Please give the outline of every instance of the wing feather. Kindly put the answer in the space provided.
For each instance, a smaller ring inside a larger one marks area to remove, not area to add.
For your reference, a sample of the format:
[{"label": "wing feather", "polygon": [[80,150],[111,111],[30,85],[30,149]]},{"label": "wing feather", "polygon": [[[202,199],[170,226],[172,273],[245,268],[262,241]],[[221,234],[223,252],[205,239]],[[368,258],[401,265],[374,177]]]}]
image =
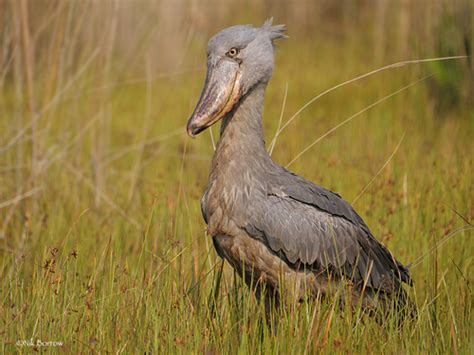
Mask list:
[{"label": "wing feather", "polygon": [[[298,265],[302,264],[319,272],[329,270],[349,278],[356,282],[363,282],[367,278],[368,287],[379,289],[399,288],[400,281],[411,282],[407,269],[393,258],[386,248],[375,239],[363,221],[346,201],[338,195],[319,187],[314,187],[309,184],[304,185],[298,190],[295,184],[290,184],[288,188],[274,188],[259,208],[264,213],[252,212],[250,218],[250,222],[245,228],[249,234],[265,242],[273,252],[285,258],[291,264]],[[308,196],[301,196],[309,191]]]}]

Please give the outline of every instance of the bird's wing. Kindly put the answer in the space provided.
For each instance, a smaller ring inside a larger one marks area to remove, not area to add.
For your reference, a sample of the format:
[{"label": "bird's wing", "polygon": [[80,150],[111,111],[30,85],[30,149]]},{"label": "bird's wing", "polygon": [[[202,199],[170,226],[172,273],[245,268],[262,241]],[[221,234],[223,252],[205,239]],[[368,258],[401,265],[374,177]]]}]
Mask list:
[{"label": "bird's wing", "polygon": [[329,270],[349,278],[356,282],[366,282],[369,287],[388,290],[394,287],[398,288],[401,281],[412,283],[407,269],[392,257],[389,251],[374,238],[365,224],[349,204],[337,195],[314,184],[308,182],[300,186],[300,191],[296,186],[286,185],[278,185],[268,192],[265,200],[257,211],[253,211],[245,228],[250,235],[261,240],[268,245],[271,250],[294,265],[303,265],[319,271]]},{"label": "bird's wing", "polygon": [[315,184],[285,169],[280,167],[281,171],[275,178],[276,183],[272,185],[271,190],[277,194],[281,194],[286,195],[302,203],[311,205],[334,216],[339,216],[351,222],[371,234],[368,227],[348,202],[343,199],[338,194]]}]

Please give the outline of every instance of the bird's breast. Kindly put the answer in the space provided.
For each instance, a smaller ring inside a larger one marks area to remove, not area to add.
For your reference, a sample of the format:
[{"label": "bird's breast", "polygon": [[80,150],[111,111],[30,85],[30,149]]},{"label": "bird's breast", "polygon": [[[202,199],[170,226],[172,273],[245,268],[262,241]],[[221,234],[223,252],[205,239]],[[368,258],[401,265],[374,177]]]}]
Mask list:
[{"label": "bird's breast", "polygon": [[204,217],[208,225],[208,234],[215,235],[222,233],[229,235],[236,233],[235,229],[239,226],[244,226],[251,210],[262,200],[264,192],[263,184],[255,179],[250,172],[240,171],[236,171],[232,174],[212,174],[207,186],[206,190],[201,200],[201,206]]}]

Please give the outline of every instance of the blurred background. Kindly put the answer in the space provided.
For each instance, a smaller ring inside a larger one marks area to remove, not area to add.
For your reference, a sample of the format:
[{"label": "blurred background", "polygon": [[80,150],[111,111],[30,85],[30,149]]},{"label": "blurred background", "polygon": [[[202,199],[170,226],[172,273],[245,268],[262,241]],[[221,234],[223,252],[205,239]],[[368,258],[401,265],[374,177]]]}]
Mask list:
[{"label": "blurred background", "polygon": [[[290,39],[276,43],[276,67],[266,95],[264,121],[266,141],[272,142],[280,120],[284,123],[315,96],[329,88],[386,65],[409,60],[453,56],[471,56],[467,58],[409,64],[393,68],[342,87],[308,106],[278,137],[272,156],[284,166],[304,149],[335,126],[389,94],[404,90],[358,115],[319,142],[291,164],[291,170],[340,193],[357,208],[379,239],[388,245],[403,262],[411,262],[464,221],[449,209],[453,208],[466,220],[472,220],[474,213],[472,174],[474,143],[473,4],[470,0],[368,1],[175,0],[71,1],[41,0],[0,0],[0,258],[1,272],[12,280],[22,280],[75,254],[80,266],[80,278],[134,265],[146,244],[144,276],[166,261],[182,278],[169,274],[170,290],[186,288],[212,267],[202,262],[216,257],[210,249],[198,203],[206,183],[217,127],[192,140],[185,135],[185,124],[198,99],[204,81],[207,40],[218,31],[234,24],[260,25],[271,16],[275,24],[286,23]],[[424,294],[436,295],[436,282],[423,288],[427,279],[438,278],[438,269],[449,264],[449,259],[435,258],[414,275]],[[459,243],[446,248],[462,270],[472,264],[472,245]],[[113,265],[98,267],[97,262],[111,244],[116,253]],[[12,290],[12,294],[35,298],[31,290]],[[98,281],[94,292],[114,293]],[[32,327],[36,320],[33,313],[22,325]],[[56,266],[54,277],[66,271]],[[449,279],[458,290],[458,279]]]},{"label": "blurred background", "polygon": [[[266,18],[274,17],[276,23],[286,23],[290,40],[277,43],[275,74],[268,91],[265,122],[267,141],[272,140],[280,115],[283,122],[314,96],[326,89],[364,73],[388,64],[408,60],[471,54],[473,42],[473,5],[467,0],[408,1],[246,1],[144,1],[57,1],[1,0],[0,5],[0,93],[1,177],[0,196],[2,200],[0,238],[11,246],[18,244],[16,238],[6,237],[8,230],[17,231],[31,207],[28,201],[35,205],[43,198],[50,199],[51,193],[62,195],[65,187],[84,178],[97,207],[112,195],[121,202],[106,205],[126,206],[123,213],[128,215],[133,206],[142,207],[141,194],[156,193],[173,201],[177,189],[162,189],[178,180],[186,138],[183,127],[197,100],[205,73],[205,51],[207,40],[220,29],[236,24],[261,25]],[[473,62],[471,58],[416,64],[385,72],[345,87],[313,104],[279,138],[275,154],[282,164],[289,161],[314,139],[339,122],[380,98],[426,75],[431,75],[416,87],[397,96],[384,108],[375,108],[378,116],[374,121],[359,119],[347,129],[341,129],[335,142],[306,154],[306,162],[346,158],[346,165],[372,157],[357,151],[357,156],[350,157],[349,147],[361,140],[381,149],[379,144],[417,127],[432,126],[437,133],[446,120],[473,120]],[[207,134],[186,146],[187,163],[196,167],[182,177],[190,184],[203,187],[213,146]],[[310,176],[339,189],[341,182],[323,177],[314,163]],[[375,132],[373,137],[365,137],[368,127]],[[68,195],[69,203],[81,197]],[[32,218],[42,219],[41,211]],[[60,189],[58,181],[68,182]]]}]

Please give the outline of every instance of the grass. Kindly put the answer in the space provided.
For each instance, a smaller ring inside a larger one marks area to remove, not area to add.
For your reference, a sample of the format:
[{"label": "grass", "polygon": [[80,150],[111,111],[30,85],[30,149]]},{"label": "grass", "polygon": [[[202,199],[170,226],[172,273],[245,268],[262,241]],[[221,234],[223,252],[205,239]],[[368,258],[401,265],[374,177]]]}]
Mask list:
[{"label": "grass", "polygon": [[[403,263],[412,263],[414,286],[409,292],[419,308],[419,318],[400,327],[390,318],[382,325],[367,316],[358,317],[331,300],[316,302],[312,299],[283,310],[278,319],[278,333],[272,334],[265,325],[263,307],[230,268],[217,257],[201,216],[199,199],[204,189],[213,150],[210,134],[206,132],[193,141],[185,135],[184,125],[197,100],[203,79],[205,37],[188,41],[182,69],[157,74],[146,52],[133,62],[143,69],[143,76],[129,70],[101,49],[86,51],[76,65],[64,70],[60,84],[50,74],[38,73],[32,91],[13,78],[2,85],[0,121],[0,269],[2,284],[0,291],[0,351],[5,353],[38,350],[57,352],[131,352],[236,353],[272,352],[289,353],[473,353],[472,284],[474,247],[472,242],[473,192],[474,111],[471,105],[459,105],[451,112],[438,112],[426,81],[420,82],[353,118],[321,140],[291,164],[291,170],[337,192],[353,203],[373,232]],[[278,128],[315,95],[354,77],[400,59],[392,56],[382,63],[368,61],[367,53],[371,48],[363,31],[338,40],[330,36],[315,43],[294,24],[296,34],[277,48],[275,73],[267,92],[264,119],[267,142],[271,142]],[[385,96],[431,73],[425,63],[388,70],[333,91],[309,106],[278,136],[272,155],[282,166],[289,163],[306,147],[340,123]],[[62,347],[36,345],[38,340],[63,342]],[[33,339],[33,348],[16,342]],[[27,108],[34,97],[35,112]]]}]

